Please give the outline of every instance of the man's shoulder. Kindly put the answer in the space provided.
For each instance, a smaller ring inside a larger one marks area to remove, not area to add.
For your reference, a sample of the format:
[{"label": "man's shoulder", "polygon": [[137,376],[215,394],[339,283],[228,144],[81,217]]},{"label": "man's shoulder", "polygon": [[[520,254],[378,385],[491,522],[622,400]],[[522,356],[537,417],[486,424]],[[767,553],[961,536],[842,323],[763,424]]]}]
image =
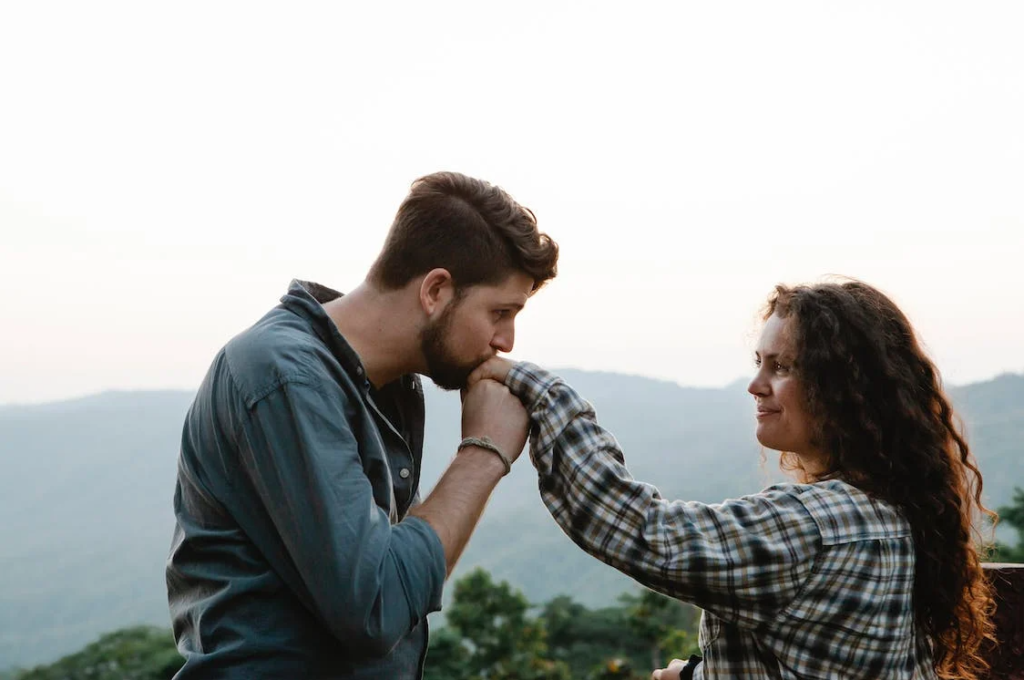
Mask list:
[{"label": "man's shoulder", "polygon": [[250,405],[283,384],[315,384],[330,376],[330,366],[337,363],[329,349],[307,321],[280,307],[273,310],[255,324],[230,340],[223,349],[225,366],[244,400]]}]

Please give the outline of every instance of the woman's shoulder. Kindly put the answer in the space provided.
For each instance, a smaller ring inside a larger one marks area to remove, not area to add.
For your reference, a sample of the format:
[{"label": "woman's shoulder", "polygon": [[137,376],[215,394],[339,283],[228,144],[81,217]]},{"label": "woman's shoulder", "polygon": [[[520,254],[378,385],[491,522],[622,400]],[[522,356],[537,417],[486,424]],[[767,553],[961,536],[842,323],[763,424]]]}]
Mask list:
[{"label": "woman's shoulder", "polygon": [[797,500],[807,511],[816,524],[826,545],[870,540],[911,538],[911,526],[897,509],[888,503],[872,497],[858,488],[842,480],[826,480],[808,484],[779,484],[764,490],[764,494],[785,494]]}]

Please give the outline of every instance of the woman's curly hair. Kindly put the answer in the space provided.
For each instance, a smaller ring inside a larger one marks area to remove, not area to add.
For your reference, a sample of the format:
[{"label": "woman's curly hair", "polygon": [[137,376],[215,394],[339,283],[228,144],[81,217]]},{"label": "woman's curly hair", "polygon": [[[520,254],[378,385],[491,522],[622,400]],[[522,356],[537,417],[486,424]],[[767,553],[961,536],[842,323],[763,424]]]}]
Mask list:
[{"label": "woman's curly hair", "polygon": [[810,414],[816,423],[814,442],[830,455],[824,471],[816,479],[839,478],[898,508],[911,524],[915,548],[914,608],[917,625],[930,641],[936,671],[942,678],[976,679],[989,667],[981,654],[994,642],[993,601],[975,544],[974,522],[983,514],[995,517],[981,502],[982,478],[944,392],[937,369],[922,350],[909,321],[891,300],[875,288],[858,281],[792,287],[778,286],[768,301],[765,320],[773,314],[795,321],[796,373],[805,390]]}]

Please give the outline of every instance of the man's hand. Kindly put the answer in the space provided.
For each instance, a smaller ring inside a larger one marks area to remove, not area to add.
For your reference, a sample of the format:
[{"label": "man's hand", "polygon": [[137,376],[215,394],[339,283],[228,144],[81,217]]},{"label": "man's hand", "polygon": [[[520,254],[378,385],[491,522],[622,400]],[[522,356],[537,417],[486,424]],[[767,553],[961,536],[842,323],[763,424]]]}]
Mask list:
[{"label": "man's hand", "polygon": [[652,680],[680,680],[681,673],[681,669],[688,663],[680,659],[673,659],[667,668],[653,671],[652,676]]},{"label": "man's hand", "polygon": [[[506,466],[494,453],[470,446],[464,449],[466,454],[456,456],[424,502],[410,510],[409,515],[426,520],[436,532],[445,554],[447,573],[450,575],[463,551],[490,494],[506,471]],[[518,399],[504,385],[491,380],[481,380],[463,391],[462,437],[489,438],[512,462],[518,458],[526,442],[529,422],[528,415]]]},{"label": "man's hand", "polygon": [[504,384],[506,376],[514,365],[514,362],[506,358],[495,356],[479,365],[470,375],[467,381],[467,386],[471,387],[482,380],[489,379]]},{"label": "man's hand", "polygon": [[525,445],[528,435],[529,417],[521,402],[502,384],[491,379],[483,379],[475,382],[471,380],[463,398],[462,431],[463,437],[489,437],[502,452],[513,462],[519,457]]}]

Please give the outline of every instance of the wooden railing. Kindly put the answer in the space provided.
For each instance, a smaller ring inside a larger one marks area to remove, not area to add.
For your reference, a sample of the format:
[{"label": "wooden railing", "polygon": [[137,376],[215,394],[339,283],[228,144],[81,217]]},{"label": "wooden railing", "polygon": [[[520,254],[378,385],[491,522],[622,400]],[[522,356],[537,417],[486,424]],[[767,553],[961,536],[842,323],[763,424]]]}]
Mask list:
[{"label": "wooden railing", "polygon": [[999,645],[990,660],[991,666],[990,680],[1024,680],[1024,564],[985,563],[984,569],[994,587],[997,608],[995,616],[996,632]]}]

